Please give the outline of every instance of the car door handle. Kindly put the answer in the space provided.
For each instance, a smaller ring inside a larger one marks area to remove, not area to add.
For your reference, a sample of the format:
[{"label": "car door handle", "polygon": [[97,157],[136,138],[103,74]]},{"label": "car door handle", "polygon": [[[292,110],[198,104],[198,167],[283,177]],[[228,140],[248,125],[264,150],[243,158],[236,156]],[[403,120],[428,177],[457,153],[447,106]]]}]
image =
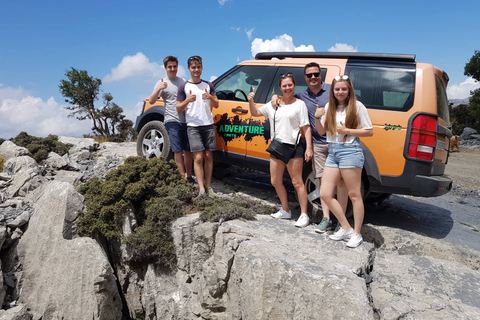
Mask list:
[{"label": "car door handle", "polygon": [[239,112],[244,114],[248,113],[248,110],[241,108],[232,108],[232,112]]}]

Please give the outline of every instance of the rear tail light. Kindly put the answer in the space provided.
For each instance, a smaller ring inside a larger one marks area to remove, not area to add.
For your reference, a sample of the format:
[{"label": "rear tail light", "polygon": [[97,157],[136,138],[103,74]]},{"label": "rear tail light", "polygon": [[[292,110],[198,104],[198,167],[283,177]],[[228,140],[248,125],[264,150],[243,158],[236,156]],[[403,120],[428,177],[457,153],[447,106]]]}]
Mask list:
[{"label": "rear tail light", "polygon": [[434,116],[422,114],[416,116],[412,123],[411,130],[410,138],[408,146],[408,157],[415,158],[427,160],[432,160],[434,155],[436,139],[437,118]]}]

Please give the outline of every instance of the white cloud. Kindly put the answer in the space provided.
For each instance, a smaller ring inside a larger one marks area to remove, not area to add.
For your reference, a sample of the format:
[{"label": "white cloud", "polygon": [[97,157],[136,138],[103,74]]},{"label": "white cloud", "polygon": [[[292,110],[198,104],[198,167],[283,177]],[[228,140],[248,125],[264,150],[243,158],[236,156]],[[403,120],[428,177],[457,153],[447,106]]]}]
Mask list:
[{"label": "white cloud", "polygon": [[165,71],[163,66],[155,62],[150,62],[148,57],[147,57],[141,52],[139,52],[133,56],[125,56],[117,67],[111,69],[111,74],[106,75],[103,80],[105,82],[111,82],[125,79],[131,77],[147,74],[149,74],[156,78],[160,78],[162,74],[165,75]]},{"label": "white cloud", "polygon": [[330,47],[328,50],[330,52],[358,52],[358,48],[356,46],[355,48],[352,46],[347,44],[341,43],[336,43],[335,46]]},{"label": "white cloud", "polygon": [[236,31],[239,32],[240,31],[240,27],[231,27],[231,29]]},{"label": "white cloud", "polygon": [[91,123],[87,120],[83,121],[67,117],[69,112],[52,97],[45,101],[38,97],[33,96],[22,88],[2,87],[0,90],[0,119],[2,119],[2,124],[0,127],[0,138],[9,139],[17,136],[21,131],[25,131],[29,134],[34,136],[45,137],[49,134],[62,135],[80,137],[90,132]]},{"label": "white cloud", "polygon": [[220,5],[221,6],[222,6],[228,1],[230,0],[218,0],[218,2]]},{"label": "white cloud", "polygon": [[260,52],[267,52],[284,51],[288,52],[305,51],[315,51],[313,45],[301,45],[297,48],[293,43],[293,38],[286,34],[282,34],[284,35],[278,36],[271,40],[267,40],[263,41],[264,40],[260,38],[256,38],[252,41],[251,48],[252,55],[254,58],[256,54]]},{"label": "white cloud", "polygon": [[251,28],[250,30],[245,30],[246,33],[249,40],[252,40],[252,34],[255,28]]},{"label": "white cloud", "polygon": [[216,76],[211,76],[209,80],[211,82],[215,80],[215,79],[219,77]]},{"label": "white cloud", "polygon": [[475,80],[471,77],[469,77],[469,78],[459,84],[452,84],[447,87],[447,94],[449,99],[463,99],[468,98],[471,96],[470,91],[480,88],[480,82]]}]

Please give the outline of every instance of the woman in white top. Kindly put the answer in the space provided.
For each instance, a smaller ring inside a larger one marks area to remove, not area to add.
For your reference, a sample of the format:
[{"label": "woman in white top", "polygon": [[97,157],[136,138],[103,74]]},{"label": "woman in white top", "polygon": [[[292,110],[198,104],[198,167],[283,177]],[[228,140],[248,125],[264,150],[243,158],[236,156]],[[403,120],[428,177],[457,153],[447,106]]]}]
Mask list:
[{"label": "woman in white top", "polygon": [[[329,101],[323,109],[319,108],[315,114],[316,127],[319,134],[327,133],[327,141],[329,145],[329,151],[324,170],[320,192],[321,197],[339,221],[341,228],[329,237],[333,240],[348,240],[347,247],[358,247],[363,241],[361,232],[364,216],[364,206],[361,191],[361,179],[364,162],[364,157],[358,137],[368,137],[373,135],[373,127],[367,110],[363,104],[356,100],[354,88],[348,76],[336,76],[332,83]],[[353,206],[354,224],[354,230],[350,225],[339,203],[334,197],[334,191],[341,177],[344,181]]]},{"label": "woman in white top", "polygon": [[[295,79],[291,73],[280,75],[279,86],[283,94],[282,100],[279,106],[274,108],[270,102],[257,109],[254,102],[255,91],[254,90],[249,94],[248,98],[251,115],[255,117],[264,116],[270,120],[270,125],[272,134],[272,138],[286,144],[297,145],[295,152],[286,164],[281,160],[272,155],[270,157],[270,167],[271,181],[282,204],[282,208],[276,213],[271,217],[282,219],[291,219],[291,212],[289,208],[286,189],[283,183],[283,177],[286,166],[291,178],[292,183],[296,190],[301,208],[301,214],[295,225],[298,227],[306,227],[309,223],[309,218],[307,212],[308,199],[302,176],[303,161],[310,161],[313,155],[311,129],[309,123],[307,107],[303,101],[294,97],[295,85]],[[305,138],[298,140],[300,129],[303,133]]]}]

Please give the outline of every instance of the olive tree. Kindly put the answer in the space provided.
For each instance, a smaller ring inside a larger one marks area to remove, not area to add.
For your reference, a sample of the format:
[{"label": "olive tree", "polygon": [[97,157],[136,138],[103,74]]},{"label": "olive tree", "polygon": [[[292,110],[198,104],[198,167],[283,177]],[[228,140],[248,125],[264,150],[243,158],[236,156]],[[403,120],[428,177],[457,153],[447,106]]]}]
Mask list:
[{"label": "olive tree", "polygon": [[103,94],[103,106],[99,108],[95,108],[95,103],[98,99],[102,82],[100,79],[89,76],[87,70],[78,70],[72,67],[65,72],[66,79],[61,79],[59,87],[61,94],[66,98],[65,101],[71,105],[64,108],[71,111],[68,117],[74,117],[82,121],[88,119],[92,120],[92,130],[93,134],[105,137],[109,139],[120,139],[124,140],[134,138],[135,133],[132,127],[133,122],[125,118],[122,108],[113,102],[113,96],[109,93]]}]

